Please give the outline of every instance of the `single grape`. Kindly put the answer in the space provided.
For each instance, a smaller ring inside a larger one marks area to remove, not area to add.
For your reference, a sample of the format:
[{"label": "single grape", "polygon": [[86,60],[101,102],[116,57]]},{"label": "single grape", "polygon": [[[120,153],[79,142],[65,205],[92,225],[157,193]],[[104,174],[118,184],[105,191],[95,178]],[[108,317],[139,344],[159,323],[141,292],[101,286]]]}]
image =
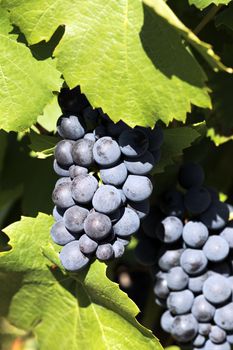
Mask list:
[{"label": "single grape", "polygon": [[107,237],[109,234],[111,230],[112,226],[111,221],[108,216],[101,213],[95,212],[91,212],[86,218],[84,222],[84,230],[87,235],[91,238],[98,241],[103,239]]},{"label": "single grape", "polygon": [[169,289],[176,291],[178,291],[186,288],[188,284],[189,280],[189,278],[188,276],[180,266],[178,266],[170,269],[167,275],[167,282]]},{"label": "single grape", "polygon": [[165,218],[157,228],[156,233],[158,238],[163,242],[168,243],[172,243],[176,241],[181,237],[183,230],[183,226],[182,222],[179,218],[172,216],[170,216]]},{"label": "single grape", "polygon": [[144,219],[149,213],[150,209],[150,202],[147,198],[146,200],[139,202],[128,201],[128,202],[127,206],[132,209],[136,212],[140,220]]},{"label": "single grape", "polygon": [[123,255],[125,250],[125,246],[124,246],[123,242],[122,242],[118,240],[116,240],[112,245],[112,247],[114,252],[114,256],[115,258],[119,258]]},{"label": "single grape", "polygon": [[54,224],[51,229],[51,236],[54,242],[59,245],[65,245],[70,242],[74,240],[75,240],[75,236],[68,231],[65,226],[63,220],[61,221],[59,221]]},{"label": "single grape", "polygon": [[112,224],[116,223],[120,218],[122,214],[122,210],[119,208],[117,209],[113,212],[109,214],[108,215],[109,219],[111,220]]},{"label": "single grape", "polygon": [[217,309],[215,313],[214,320],[217,325],[221,328],[227,331],[233,331],[233,304],[231,301],[230,303],[222,307]]},{"label": "single grape", "polygon": [[171,333],[172,323],[173,325],[174,318],[171,314],[170,311],[166,311],[162,314],[161,318],[160,323],[163,330],[168,333]]},{"label": "single grape", "polygon": [[153,168],[155,164],[155,160],[152,154],[148,151],[147,150],[144,154],[138,157],[132,158],[126,158],[124,161],[124,163],[127,169],[131,174],[138,175],[145,175],[150,173],[150,172]]},{"label": "single grape", "polygon": [[103,182],[103,183],[111,185],[118,186],[122,185],[125,181],[127,177],[127,169],[124,163],[121,163],[113,167],[105,169],[101,169],[100,172],[100,176]]},{"label": "single grape", "polygon": [[87,168],[76,165],[71,165],[69,169],[69,175],[71,179],[76,178],[74,177],[82,175],[86,175],[88,174],[88,170]]},{"label": "single grape", "polygon": [[119,220],[113,225],[113,232],[118,236],[122,237],[126,237],[131,235],[135,233],[139,229],[140,225],[140,221],[138,216],[135,212],[135,211],[129,208],[124,208],[124,210],[123,214]]},{"label": "single grape", "polygon": [[230,221],[220,234],[220,236],[224,238],[227,241],[230,248],[233,249],[233,221]]},{"label": "single grape", "polygon": [[202,335],[198,334],[195,339],[194,339],[192,343],[194,347],[196,347],[200,349],[201,350],[200,347],[201,349],[202,345],[203,347],[206,341],[206,338]]},{"label": "single grape", "polygon": [[179,266],[180,262],[180,259],[182,252],[185,250],[181,248],[179,249],[168,249],[167,247],[163,247],[160,251],[159,255],[160,255],[158,262],[159,267],[163,270],[165,271],[169,271],[170,269],[174,267]]},{"label": "single grape", "polygon": [[220,236],[214,235],[213,235],[209,237],[203,248],[203,252],[204,252],[209,261],[216,262],[222,261],[223,260],[228,256],[229,252],[229,247],[228,243],[225,239]]},{"label": "single grape", "polygon": [[68,177],[63,177],[59,178],[56,182],[55,187],[56,187],[62,183],[67,183],[71,184],[72,180]]},{"label": "single grape", "polygon": [[73,159],[75,163],[76,164],[83,167],[89,167],[92,165],[93,161],[93,149],[94,143],[91,141],[87,139],[82,139],[77,141],[76,141],[73,147],[72,152]]},{"label": "single grape", "polygon": [[102,125],[98,125],[95,129],[93,133],[94,133],[94,135],[97,140],[107,135],[107,131],[105,127]]},{"label": "single grape", "polygon": [[160,272],[156,274],[154,289],[154,292],[156,296],[162,299],[166,299],[168,296],[170,292],[170,291],[167,285],[167,275],[164,273]]},{"label": "single grape", "polygon": [[197,293],[201,293],[204,283],[209,276],[208,272],[205,273],[199,276],[194,277],[190,277],[189,280],[188,287],[192,292]]},{"label": "single grape", "polygon": [[200,294],[202,295],[198,295],[194,300],[192,308],[192,313],[199,322],[207,322],[211,321],[215,313],[215,307],[208,302],[204,296],[204,295]]},{"label": "single grape", "polygon": [[217,344],[213,343],[210,339],[208,340],[207,340],[205,345],[204,350],[231,350],[231,347],[228,342],[220,343],[222,344]]},{"label": "single grape", "polygon": [[188,290],[182,290],[184,291],[172,292],[170,293],[167,300],[167,305],[170,312],[174,315],[181,315],[189,312],[190,311],[194,300],[194,296],[192,292]]},{"label": "single grape", "polygon": [[188,189],[192,187],[200,186],[203,184],[204,180],[205,177],[204,172],[201,166],[197,164],[193,163],[188,163],[184,165],[180,168],[178,179],[179,177],[179,182],[182,187],[186,189]]},{"label": "single grape", "polygon": [[211,329],[211,331],[209,335],[209,339],[214,343],[215,343],[219,344],[224,342],[226,339],[226,332],[224,330],[217,326],[212,326]]},{"label": "single grape", "polygon": [[105,214],[109,214],[113,212],[119,208],[121,204],[121,195],[119,191],[114,186],[108,185],[101,185],[97,190],[94,195],[92,200],[92,204],[95,210]]},{"label": "single grape", "polygon": [[209,208],[206,211],[200,215],[200,219],[209,229],[214,230],[222,229],[226,224],[228,220],[229,216],[229,210],[226,204],[219,201],[213,201]]},{"label": "single grape", "polygon": [[98,187],[98,182],[94,176],[90,175],[81,175],[76,177],[75,177],[72,182],[71,188],[72,196],[76,202],[83,204],[87,203],[91,201]]},{"label": "single grape", "polygon": [[97,249],[96,252],[96,256],[99,260],[104,261],[110,260],[113,256],[114,255],[114,251],[112,245],[108,243],[104,244],[100,244]]},{"label": "single grape", "polygon": [[86,139],[90,141],[95,142],[96,140],[95,134],[93,133],[88,133],[84,135],[84,139]]},{"label": "single grape", "polygon": [[70,117],[66,117],[62,116],[62,117],[58,119],[57,125],[57,129],[60,136],[71,140],[77,140],[84,136],[85,132],[84,124],[82,120],[76,116],[72,115],[68,116]]},{"label": "single grape", "polygon": [[64,211],[65,210],[56,206],[53,208],[53,216],[56,221],[59,221],[63,219]]},{"label": "single grape", "polygon": [[204,212],[210,206],[211,202],[211,197],[208,191],[208,190],[203,187],[193,187],[188,190],[184,196],[184,204],[186,208],[189,212],[193,214],[198,215]]},{"label": "single grape", "polygon": [[123,190],[126,197],[130,200],[135,202],[139,202],[145,200],[149,198],[152,192],[153,188],[153,186],[149,178],[145,176],[131,175],[129,175],[123,186]]},{"label": "single grape", "polygon": [[176,216],[182,218],[184,215],[185,209],[184,205],[183,196],[181,192],[175,190],[171,190],[164,194],[160,205],[161,209],[165,215],[170,216]]},{"label": "single grape", "polygon": [[98,246],[98,243],[93,240],[88,236],[85,234],[84,234],[80,237],[79,242],[80,251],[85,254],[91,254],[95,252]]},{"label": "single grape", "polygon": [[70,184],[65,182],[66,183],[62,183],[56,186],[52,194],[52,199],[55,205],[61,208],[68,208],[74,205],[75,205],[75,203],[72,197],[71,190],[71,186]]},{"label": "single grape", "polygon": [[121,238],[123,237],[119,237],[115,238],[118,239],[116,240],[123,244],[124,247],[128,245],[130,243],[131,239],[131,237],[127,237]]},{"label": "single grape", "polygon": [[53,166],[53,168],[56,174],[63,177],[68,177],[69,175],[69,170],[68,168],[64,168],[58,164],[56,159],[54,159]]},{"label": "single grape", "polygon": [[60,259],[62,264],[66,270],[71,271],[77,271],[85,267],[89,262],[89,258],[84,255],[80,250],[78,241],[72,241],[64,246],[61,251],[60,254]]},{"label": "single grape", "polygon": [[94,159],[99,165],[104,166],[111,166],[117,162],[120,158],[121,154],[120,149],[116,141],[114,140],[110,137],[106,136],[107,137],[102,137],[95,142],[93,149],[93,153]]},{"label": "single grape", "polygon": [[123,154],[128,157],[138,157],[145,153],[147,150],[149,146],[149,142],[147,137],[144,132],[134,129],[135,130],[130,129],[124,131],[120,134],[118,142],[119,142],[120,149]]},{"label": "single grape", "polygon": [[226,302],[231,295],[232,293],[228,279],[226,277],[216,274],[215,274],[211,276],[204,282],[203,289],[203,293],[206,299],[210,302],[214,304],[216,304]]},{"label": "single grape", "polygon": [[194,339],[198,331],[198,323],[192,314],[185,314],[187,315],[176,316],[173,321],[171,329],[171,333],[174,338],[175,339],[180,342],[184,342],[185,343],[190,341]]},{"label": "single grape", "polygon": [[195,275],[200,273],[204,271],[207,265],[207,259],[203,252],[201,250],[187,249],[182,253],[180,260],[181,267],[190,275]]},{"label": "single grape", "polygon": [[183,239],[185,243],[189,246],[194,248],[198,248],[202,247],[208,238],[209,234],[207,228],[203,223],[199,222],[190,221],[184,225],[183,234]]},{"label": "single grape", "polygon": [[55,148],[54,155],[59,165],[67,167],[73,164],[72,152],[73,144],[74,146],[74,141],[68,140],[63,140],[59,142],[58,143]]},{"label": "single grape", "polygon": [[71,231],[72,232],[78,233],[82,231],[84,228],[84,222],[89,212],[88,210],[79,206],[76,205],[72,207],[66,210],[66,211],[64,214],[64,223],[67,229]]},{"label": "single grape", "polygon": [[210,324],[212,323],[203,323],[199,322],[199,329],[198,327],[199,334],[203,335],[204,336],[208,336],[211,330],[212,325]]}]

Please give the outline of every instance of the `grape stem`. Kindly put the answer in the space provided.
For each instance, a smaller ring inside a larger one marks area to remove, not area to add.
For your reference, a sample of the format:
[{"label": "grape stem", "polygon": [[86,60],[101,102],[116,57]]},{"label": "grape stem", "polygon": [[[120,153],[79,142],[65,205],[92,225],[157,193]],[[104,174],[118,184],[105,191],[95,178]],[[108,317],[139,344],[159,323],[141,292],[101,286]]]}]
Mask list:
[{"label": "grape stem", "polygon": [[193,31],[196,35],[200,33],[201,30],[214,18],[217,13],[223,6],[224,5],[217,5],[219,6],[213,5],[210,9],[210,11],[205,15],[201,21],[196,27]]}]

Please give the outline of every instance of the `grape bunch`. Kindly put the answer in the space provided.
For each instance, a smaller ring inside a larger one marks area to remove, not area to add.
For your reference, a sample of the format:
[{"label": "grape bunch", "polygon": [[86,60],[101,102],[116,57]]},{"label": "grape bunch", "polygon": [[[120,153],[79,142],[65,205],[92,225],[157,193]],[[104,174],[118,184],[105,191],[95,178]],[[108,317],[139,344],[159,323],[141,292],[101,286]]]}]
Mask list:
[{"label": "grape bunch", "polygon": [[180,190],[174,189],[166,193],[160,201],[160,208],[153,209],[142,225],[145,235],[140,234],[141,238],[136,250],[139,260],[149,265],[155,264],[152,269],[155,279],[154,292],[156,296],[156,303],[166,309],[161,318],[161,325],[163,330],[171,334],[174,339],[186,349],[225,350],[230,350],[233,343],[233,223],[230,219],[231,206],[219,201],[218,193],[211,188],[203,187],[204,173],[201,167],[196,164],[188,163],[181,168],[179,174],[179,186]]},{"label": "grape bunch", "polygon": [[57,123],[57,130],[62,139],[55,147],[54,156],[54,170],[60,177],[56,183],[52,196],[55,206],[53,212],[56,222],[51,229],[51,235],[54,242],[62,246],[60,257],[61,263],[67,271],[76,271],[87,265],[93,257],[105,261],[122,256],[132,234],[136,233],[140,226],[140,222],[149,212],[149,198],[153,189],[149,174],[152,169],[158,161],[160,156],[160,149],[163,139],[162,130],[157,127],[153,129],[140,127],[131,128],[122,121],[115,124],[110,118],[99,109],[93,109],[84,96],[79,91],[75,90],[63,90],[59,98],[59,103],[63,113]]}]

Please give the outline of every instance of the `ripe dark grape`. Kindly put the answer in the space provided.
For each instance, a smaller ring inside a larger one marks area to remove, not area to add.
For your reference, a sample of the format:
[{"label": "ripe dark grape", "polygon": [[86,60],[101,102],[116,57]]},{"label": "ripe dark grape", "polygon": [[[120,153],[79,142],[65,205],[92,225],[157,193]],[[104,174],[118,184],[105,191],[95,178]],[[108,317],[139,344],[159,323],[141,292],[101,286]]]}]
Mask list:
[{"label": "ripe dark grape", "polygon": [[57,129],[60,136],[66,139],[75,140],[77,140],[84,136],[85,131],[84,126],[82,122],[80,122],[80,118],[76,117],[78,116],[71,115],[68,117],[62,117],[58,120]]},{"label": "ripe dark grape", "polygon": [[125,195],[128,199],[132,201],[139,202],[145,200],[150,197],[151,193],[152,193],[153,187],[151,182],[149,178],[145,176],[131,175],[129,175],[123,186],[123,190]]},{"label": "ripe dark grape", "polygon": [[108,216],[97,212],[91,212],[86,218],[84,224],[84,229],[86,234],[91,238],[98,241],[103,239],[107,237],[109,234],[111,230],[112,226],[111,221]]},{"label": "ripe dark grape", "polygon": [[98,187],[98,182],[94,176],[90,175],[81,175],[76,177],[75,177],[72,182],[71,189],[72,196],[76,202],[83,204],[87,203],[91,201]]},{"label": "ripe dark grape", "polygon": [[202,213],[206,210],[207,210],[211,203],[211,197],[208,191],[208,190],[203,187],[191,187],[186,193],[184,197],[184,204],[187,210],[191,213],[195,215],[198,215]]},{"label": "ripe dark grape", "polygon": [[147,150],[144,154],[136,158],[131,158],[125,159],[124,163],[129,173],[137,175],[145,175],[149,173],[153,168],[155,164],[155,160],[152,154],[148,151]]},{"label": "ripe dark grape", "polygon": [[179,174],[179,181],[180,185],[186,189],[188,189],[192,187],[200,186],[203,184],[205,176],[203,170],[198,164],[192,163],[187,163],[181,167]]},{"label": "ripe dark grape", "polygon": [[145,133],[139,130],[126,130],[121,133],[119,137],[119,143],[121,151],[125,156],[130,157],[138,157],[144,154],[147,150],[149,146],[149,142],[148,138],[145,134]]},{"label": "ripe dark grape", "polygon": [[121,203],[121,195],[119,191],[114,186],[108,185],[103,185],[98,188],[98,189],[94,194],[92,202],[94,209],[100,212],[105,214],[109,214],[113,212],[120,207]]},{"label": "ripe dark grape", "polygon": [[52,195],[52,199],[55,205],[61,208],[68,208],[74,205],[75,205],[75,203],[72,196],[71,189],[71,184],[66,182],[63,182],[56,186],[54,190]]},{"label": "ripe dark grape", "polygon": [[80,237],[79,242],[79,246],[82,253],[87,254],[91,254],[95,252],[98,246],[98,243],[85,234],[84,234]]},{"label": "ripe dark grape", "polygon": [[100,175],[103,182],[105,184],[113,185],[118,187],[124,183],[127,177],[127,169],[124,163],[121,163],[113,167],[105,169],[101,169],[100,171]]},{"label": "ripe dark grape", "polygon": [[64,168],[58,164],[57,160],[55,159],[54,158],[53,168],[56,174],[63,177],[68,177],[69,175],[69,168]]},{"label": "ripe dark grape", "polygon": [[73,159],[75,163],[76,164],[83,167],[88,167],[92,165],[93,161],[93,150],[94,142],[91,141],[86,139],[82,139],[77,141],[76,141],[73,147],[72,152]]},{"label": "ripe dark grape", "polygon": [[76,205],[72,207],[68,209],[67,209],[64,215],[64,223],[67,229],[73,232],[77,233],[83,231],[84,227],[84,222],[89,212],[88,210],[82,207]]},{"label": "ripe dark grape", "polygon": [[116,163],[119,159],[121,155],[121,152],[119,147],[116,141],[111,138],[106,136],[107,137],[102,137],[96,141],[94,145],[93,152],[93,156],[95,160],[99,165],[104,166],[110,166]]},{"label": "ripe dark grape", "polygon": [[73,160],[71,152],[73,147],[74,141],[66,140],[62,140],[56,145],[54,153],[55,158],[60,165],[63,166],[69,166],[73,164]]},{"label": "ripe dark grape", "polygon": [[66,228],[64,224],[63,220],[57,222],[52,226],[51,230],[51,234],[53,241],[59,245],[65,245],[70,242],[76,239],[75,235],[71,234]]},{"label": "ripe dark grape", "polygon": [[61,262],[65,269],[69,271],[77,271],[85,267],[89,262],[89,258],[83,254],[80,250],[79,243],[78,241],[74,241],[65,245],[62,249],[60,253],[60,258]]},{"label": "ripe dark grape", "polygon": [[114,251],[112,245],[108,243],[104,244],[102,244],[98,245],[98,247],[96,251],[96,256],[99,260],[104,261],[110,260],[113,256],[114,255]]}]

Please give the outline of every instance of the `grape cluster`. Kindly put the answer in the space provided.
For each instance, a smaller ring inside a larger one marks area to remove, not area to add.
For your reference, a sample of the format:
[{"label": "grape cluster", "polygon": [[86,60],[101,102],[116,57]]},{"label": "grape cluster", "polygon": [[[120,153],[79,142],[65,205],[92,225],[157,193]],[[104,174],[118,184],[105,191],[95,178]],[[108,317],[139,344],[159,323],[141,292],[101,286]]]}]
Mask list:
[{"label": "grape cluster", "polygon": [[[163,330],[171,334],[176,341],[190,349],[221,350],[230,350],[233,343],[233,221],[230,221],[231,206],[219,201],[218,193],[211,188],[203,187],[204,173],[200,166],[191,163],[183,166],[179,173],[179,186],[180,190],[174,189],[165,194],[160,203],[160,207],[150,213],[142,225],[147,236],[141,239],[136,249],[139,259],[149,265],[154,263],[153,272],[155,279],[154,292],[156,296],[156,303],[166,309],[161,318],[161,325]],[[142,253],[143,246],[147,254],[146,258]],[[147,245],[146,251],[145,241]]]},{"label": "grape cluster", "polygon": [[55,185],[52,197],[55,206],[53,212],[56,223],[52,226],[51,233],[53,241],[63,247],[60,253],[61,264],[69,271],[76,271],[87,265],[92,257],[105,261],[122,256],[132,234],[136,233],[140,226],[140,222],[149,212],[149,198],[153,189],[152,183],[148,174],[159,160],[160,148],[163,138],[162,130],[157,127],[153,129],[139,127],[131,128],[122,121],[115,123],[99,109],[93,109],[84,97],[84,104],[81,93],[66,90],[59,99],[63,114],[57,122],[57,131],[63,139],[56,145],[54,155],[54,170],[60,177]]}]

